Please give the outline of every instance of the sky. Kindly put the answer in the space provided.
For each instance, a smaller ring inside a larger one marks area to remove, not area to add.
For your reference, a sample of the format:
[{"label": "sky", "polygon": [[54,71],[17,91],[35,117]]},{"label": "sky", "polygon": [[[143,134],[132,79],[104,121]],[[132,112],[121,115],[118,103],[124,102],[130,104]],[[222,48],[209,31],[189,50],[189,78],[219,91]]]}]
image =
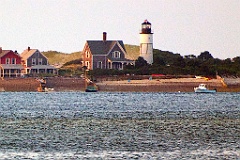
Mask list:
[{"label": "sky", "polygon": [[153,45],[155,49],[181,54],[182,56],[193,54],[197,56],[205,51],[209,51],[214,58],[226,59],[240,56],[240,0],[0,0],[0,32],[1,30],[0,46],[4,50],[16,50],[20,53],[29,46],[40,51],[47,51],[52,50],[67,53],[82,51],[86,40],[102,40],[102,33],[107,31],[107,40],[123,40],[124,44],[139,45],[140,41],[140,36],[141,24],[146,19],[152,24],[153,36]]}]

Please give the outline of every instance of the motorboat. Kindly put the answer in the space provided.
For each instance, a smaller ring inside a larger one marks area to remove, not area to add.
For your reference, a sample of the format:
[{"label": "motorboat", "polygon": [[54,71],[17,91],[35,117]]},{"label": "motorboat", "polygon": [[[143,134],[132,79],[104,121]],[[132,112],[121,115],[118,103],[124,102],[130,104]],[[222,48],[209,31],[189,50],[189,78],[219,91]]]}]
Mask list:
[{"label": "motorboat", "polygon": [[195,94],[196,93],[214,93],[218,91],[216,89],[212,90],[207,89],[206,84],[201,84],[197,87],[194,87]]}]

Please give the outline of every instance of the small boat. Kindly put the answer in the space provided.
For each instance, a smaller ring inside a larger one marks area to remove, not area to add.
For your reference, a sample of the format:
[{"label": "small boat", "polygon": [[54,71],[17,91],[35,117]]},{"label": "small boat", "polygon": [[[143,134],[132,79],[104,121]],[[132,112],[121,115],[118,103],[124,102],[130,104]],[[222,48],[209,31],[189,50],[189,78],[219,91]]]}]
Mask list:
[{"label": "small boat", "polygon": [[85,87],[85,92],[97,92],[98,90],[98,88],[95,83],[94,83],[89,79],[87,77],[87,67],[85,66],[82,68],[84,69],[84,73]]},{"label": "small boat", "polygon": [[88,92],[97,92],[98,90],[98,88],[94,83],[90,82],[87,86],[85,91]]},{"label": "small boat", "polygon": [[196,93],[214,93],[218,91],[216,89],[212,90],[207,89],[206,84],[201,84],[197,87],[194,87],[195,94]]},{"label": "small boat", "polygon": [[50,88],[46,87],[44,89],[45,92],[53,92],[54,90],[54,88]]}]

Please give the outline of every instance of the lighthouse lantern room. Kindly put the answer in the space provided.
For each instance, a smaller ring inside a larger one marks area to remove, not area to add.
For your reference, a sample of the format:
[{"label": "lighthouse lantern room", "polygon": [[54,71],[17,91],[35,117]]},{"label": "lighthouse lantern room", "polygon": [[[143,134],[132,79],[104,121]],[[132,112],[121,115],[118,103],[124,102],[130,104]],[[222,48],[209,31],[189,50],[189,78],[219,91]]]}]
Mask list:
[{"label": "lighthouse lantern room", "polygon": [[142,26],[140,34],[140,56],[144,58],[149,64],[152,64],[153,62],[153,34],[151,30],[151,23],[146,20],[142,23]]}]

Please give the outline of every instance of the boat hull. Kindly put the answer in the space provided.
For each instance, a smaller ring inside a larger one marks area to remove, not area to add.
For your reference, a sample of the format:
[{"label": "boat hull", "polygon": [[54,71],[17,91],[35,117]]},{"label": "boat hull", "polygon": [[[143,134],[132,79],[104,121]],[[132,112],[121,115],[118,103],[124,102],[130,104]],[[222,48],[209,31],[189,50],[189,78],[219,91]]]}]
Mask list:
[{"label": "boat hull", "polygon": [[97,86],[91,85],[93,86],[87,86],[86,90],[84,91],[87,92],[97,92],[98,90]]},{"label": "boat hull", "polygon": [[218,91],[216,89],[212,90],[209,90],[206,86],[206,84],[199,84],[199,86],[198,87],[194,87],[195,94],[196,93],[214,93]]},{"label": "boat hull", "polygon": [[216,93],[218,91],[214,90],[202,89],[195,88],[195,90],[194,88],[195,93]]},{"label": "boat hull", "polygon": [[85,92],[97,92],[97,89],[86,89]]}]

